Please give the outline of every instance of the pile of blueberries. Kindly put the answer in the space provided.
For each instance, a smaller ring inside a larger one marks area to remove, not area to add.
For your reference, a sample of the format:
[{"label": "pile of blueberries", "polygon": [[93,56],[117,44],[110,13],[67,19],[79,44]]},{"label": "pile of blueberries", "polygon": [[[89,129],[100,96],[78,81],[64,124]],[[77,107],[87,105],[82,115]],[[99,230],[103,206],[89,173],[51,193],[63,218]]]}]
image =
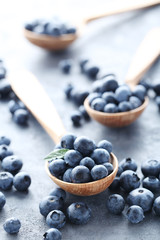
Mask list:
[{"label": "pile of blueberries", "polygon": [[[109,141],[105,140],[100,141],[96,146],[95,142],[87,137],[83,136],[78,137],[72,134],[65,134],[61,139],[60,143],[53,152],[48,155],[47,158],[49,161],[49,169],[51,174],[56,177],[66,182],[73,183],[85,183],[98,180],[103,178],[107,176],[113,172],[113,166],[111,160],[110,154],[112,151],[112,145]],[[57,157],[57,152],[65,152],[59,157]],[[53,156],[55,152],[55,157]]]},{"label": "pile of blueberries", "polygon": [[[22,192],[23,191],[27,191],[31,183],[31,179],[29,175],[25,172],[18,172],[22,169],[23,163],[21,159],[15,155],[13,155],[13,151],[11,150],[9,146],[11,142],[10,139],[4,136],[0,136],[0,155],[1,167],[3,171],[0,172],[0,190],[5,191],[11,190],[12,186],[18,191]],[[16,218],[11,218],[6,220],[3,226],[5,231],[11,234],[16,233],[20,230],[21,225],[20,221]],[[0,193],[0,210],[3,208],[6,203],[6,199],[5,195],[1,192]]]},{"label": "pile of blueberries", "polygon": [[79,202],[73,203],[68,206],[66,210],[66,214],[61,210],[64,209],[66,200],[66,192],[60,188],[55,188],[48,194],[50,195],[42,199],[39,205],[40,213],[46,218],[46,222],[50,229],[46,231],[44,235],[44,239],[53,240],[61,240],[62,236],[61,232],[57,229],[61,229],[65,224],[67,220],[68,219],[71,223],[79,225],[84,224],[86,224],[89,220],[91,216],[91,209],[83,202]]},{"label": "pile of blueberries", "polygon": [[8,106],[9,110],[12,115],[12,118],[14,122],[20,125],[27,125],[29,117],[29,113],[25,106],[24,105],[17,97],[12,90],[11,86],[7,80],[6,77],[6,73],[7,73],[6,69],[2,60],[0,60],[0,99],[5,101],[7,100],[9,101]]},{"label": "pile of blueberries", "polygon": [[64,21],[57,17],[52,17],[54,18],[47,20],[49,19],[37,19],[29,23],[26,23],[24,27],[28,30],[31,31],[32,31],[38,34],[44,34],[52,36],[57,37],[68,34],[76,34],[76,28],[73,26]]}]

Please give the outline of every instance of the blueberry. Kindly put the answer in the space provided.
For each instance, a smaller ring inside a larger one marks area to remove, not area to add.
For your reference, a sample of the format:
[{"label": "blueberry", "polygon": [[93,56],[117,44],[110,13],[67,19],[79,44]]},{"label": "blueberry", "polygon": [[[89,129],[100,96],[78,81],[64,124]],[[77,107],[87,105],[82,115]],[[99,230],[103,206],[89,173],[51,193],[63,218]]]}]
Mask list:
[{"label": "blueberry", "polygon": [[24,27],[26,30],[33,31],[33,27],[35,27],[30,23],[26,23]]},{"label": "blueberry", "polygon": [[137,169],[137,165],[134,159],[130,158],[126,158],[124,159],[119,163],[119,167],[122,167],[123,171],[128,170],[136,171]]},{"label": "blueberry", "polygon": [[110,155],[106,149],[100,148],[96,148],[98,149],[95,149],[91,155],[91,157],[95,162],[97,164],[102,164],[106,162],[109,162],[110,156]]},{"label": "blueberry", "polygon": [[6,69],[5,68],[1,66],[0,69],[0,80],[5,78],[6,76]]},{"label": "blueberry", "polygon": [[85,71],[85,66],[88,62],[90,60],[86,59],[82,59],[84,60],[80,60],[79,64],[81,72],[84,73]]},{"label": "blueberry", "polygon": [[71,178],[74,183],[85,183],[90,181],[91,179],[91,175],[90,171],[87,167],[83,166],[78,166],[74,167],[71,173]]},{"label": "blueberry", "polygon": [[20,172],[16,174],[13,180],[13,184],[17,191],[27,191],[27,190],[29,187],[31,183],[31,179],[29,175],[30,174],[28,174],[25,172]]},{"label": "blueberry", "polygon": [[160,189],[160,183],[159,179],[154,176],[150,176],[145,178],[144,178],[142,183],[143,187],[148,189],[153,192],[159,191]]},{"label": "blueberry", "polygon": [[102,96],[102,93],[106,91],[105,88],[103,92],[103,86],[104,82],[102,78],[101,80],[96,80],[92,85],[92,91],[98,93],[100,93]]},{"label": "blueberry", "polygon": [[13,155],[11,156],[5,157],[2,161],[2,166],[3,170],[9,172],[13,174],[15,174],[20,171],[20,168],[21,170],[23,164],[22,162],[17,156]]},{"label": "blueberry", "polygon": [[141,170],[144,176],[154,176],[158,177],[158,176],[160,172],[160,161],[158,160],[148,160],[144,162],[141,167]]},{"label": "blueberry", "polygon": [[14,114],[15,111],[19,109],[25,109],[25,108],[24,104],[20,101],[12,100],[10,100],[8,105],[9,107],[9,112],[10,110],[11,114]]},{"label": "blueberry", "polygon": [[136,86],[135,87],[132,93],[134,97],[135,96],[138,97],[143,103],[146,94],[146,90],[144,86],[140,85],[138,85]]},{"label": "blueberry", "polygon": [[105,104],[106,106],[106,101],[104,99],[100,98],[97,98],[93,100],[91,104],[91,108],[97,111],[99,111],[103,112],[104,110]]},{"label": "blueberry", "polygon": [[112,103],[107,103],[109,104],[106,104],[104,108],[104,112],[109,113],[117,113],[119,109],[118,108],[116,104]]},{"label": "blueberry", "polygon": [[120,176],[122,174],[123,170],[124,169],[120,166],[118,166],[117,176]]},{"label": "blueberry", "polygon": [[29,114],[27,110],[25,109],[18,109],[14,112],[13,117],[14,122],[15,122],[20,125],[26,125],[29,117]]},{"label": "blueberry", "polygon": [[49,163],[49,168],[50,172],[53,176],[57,177],[65,172],[66,168],[66,164],[64,160],[62,159],[58,159],[54,160]]},{"label": "blueberry", "polygon": [[158,96],[160,95],[160,83],[156,84],[153,86],[153,89]]},{"label": "blueberry", "polygon": [[5,196],[1,191],[0,194],[0,209],[1,211],[4,206],[6,202],[6,200]]},{"label": "blueberry", "polygon": [[112,151],[112,143],[106,140],[101,140],[97,145],[98,148],[101,148],[106,149],[110,154]]},{"label": "blueberry", "polygon": [[49,228],[51,229],[47,230],[43,236],[43,239],[46,240],[61,240],[62,239],[62,235],[60,231],[58,229],[54,228]]},{"label": "blueberry", "polygon": [[88,138],[84,136],[80,136],[79,138],[78,136],[74,142],[74,149],[78,151],[84,156],[89,156],[93,151],[96,147],[95,142]]},{"label": "blueberry", "polygon": [[139,84],[145,87],[146,91],[149,91],[147,90],[152,89],[152,85],[150,81],[148,80],[150,79],[142,79]]},{"label": "blueberry", "polygon": [[98,73],[100,69],[98,69],[100,68],[96,66],[93,66],[85,68],[85,74],[86,74],[88,78],[92,79],[96,79]]},{"label": "blueberry", "polygon": [[108,175],[112,173],[114,169],[112,164],[108,162],[103,164],[106,168],[108,171]]},{"label": "blueberry", "polygon": [[96,98],[100,98],[101,96],[101,94],[96,92],[92,92],[94,93],[90,93],[88,96],[88,101],[89,105],[91,105],[92,101],[96,99]]},{"label": "blueberry", "polygon": [[95,163],[93,159],[89,157],[86,157],[82,159],[79,164],[83,166],[85,166],[91,170],[95,165]]},{"label": "blueberry", "polygon": [[64,160],[68,166],[69,165],[70,167],[74,167],[77,166],[82,158],[82,156],[78,151],[74,150],[70,150],[66,152],[64,156]]},{"label": "blueberry", "polygon": [[13,182],[13,175],[11,173],[7,172],[0,172],[0,189],[5,190],[10,190],[12,188]]},{"label": "blueberry", "polygon": [[67,209],[67,216],[69,219],[71,223],[78,224],[78,225],[85,224],[90,220],[91,216],[91,209],[87,206],[88,205],[82,202],[75,202],[77,203],[72,203]]},{"label": "blueberry", "polygon": [[0,145],[10,145],[11,141],[8,137],[2,136],[0,138]]},{"label": "blueberry", "polygon": [[84,101],[87,97],[89,94],[89,92],[87,91],[81,91],[74,89],[71,91],[71,100],[78,106],[83,105]]},{"label": "blueberry", "polygon": [[120,178],[119,177],[115,177],[113,181],[109,187],[109,188],[112,192],[113,189],[113,191],[119,189],[120,187]]},{"label": "blueberry", "polygon": [[11,234],[13,234],[18,233],[21,227],[21,223],[20,223],[19,219],[15,218],[10,218],[8,219],[7,219],[3,225],[4,230],[8,233]]},{"label": "blueberry", "polygon": [[46,33],[55,37],[58,37],[62,35],[62,31],[60,27],[60,26],[57,25],[57,26],[53,24],[51,22],[47,25],[46,32]]},{"label": "blueberry", "polygon": [[154,198],[154,197],[153,193],[149,190],[145,188],[139,188],[132,190],[129,194],[127,198],[127,201],[129,205],[137,205],[141,207],[144,211],[145,212],[151,210]]},{"label": "blueberry", "polygon": [[70,115],[73,124],[76,126],[80,126],[82,117],[81,113],[78,111],[74,111],[73,113],[72,111],[71,117]]},{"label": "blueberry", "polygon": [[59,188],[55,188],[48,194],[51,196],[56,196],[64,201],[66,200],[66,193],[63,189]]},{"label": "blueberry", "polygon": [[71,183],[72,182],[71,173],[73,169],[74,168],[69,168],[64,172],[63,177],[63,181]]},{"label": "blueberry", "polygon": [[63,73],[68,74],[70,73],[72,65],[72,60],[70,59],[64,59],[66,60],[61,60],[59,63],[59,67]]},{"label": "blueberry", "polygon": [[124,112],[129,111],[133,109],[132,106],[133,105],[129,102],[125,101],[121,102],[120,102],[118,106],[118,111],[120,112]]},{"label": "blueberry", "polygon": [[73,145],[75,140],[77,137],[75,135],[71,134],[65,134],[61,139],[61,147],[64,148],[69,149],[73,149]]},{"label": "blueberry", "polygon": [[115,92],[117,101],[120,102],[128,101],[130,96],[131,96],[131,91],[127,88],[129,87],[123,86],[121,86],[117,88]]},{"label": "blueberry", "polygon": [[70,83],[66,85],[64,89],[65,94],[68,99],[72,98],[71,97],[71,92],[73,89],[74,88],[72,84],[71,85]]},{"label": "blueberry", "polygon": [[13,155],[13,153],[11,149],[6,145],[2,144],[4,145],[0,145],[0,160],[3,160],[5,157]]},{"label": "blueberry", "polygon": [[54,210],[50,212],[47,216],[46,221],[47,225],[51,228],[55,228],[59,229],[63,227],[64,226],[66,222],[66,218],[63,212],[59,210]]},{"label": "blueberry", "polygon": [[104,178],[108,175],[108,171],[106,167],[102,165],[98,165],[94,166],[91,170],[91,174],[92,178],[94,181]]},{"label": "blueberry", "polygon": [[144,212],[143,210],[140,206],[134,205],[130,207],[129,207],[126,214],[127,218],[131,223],[136,224],[141,222],[145,218],[144,216]]},{"label": "blueberry", "polygon": [[118,87],[118,82],[112,77],[114,76],[108,75],[110,76],[106,76],[104,79],[103,77],[101,91],[103,93],[107,91],[111,91],[115,92]]},{"label": "blueberry", "polygon": [[135,109],[141,106],[142,105],[142,101],[137,97],[136,96],[131,96],[129,99],[130,104],[131,103],[133,109]]},{"label": "blueberry", "polygon": [[160,196],[158,196],[154,201],[153,205],[153,209],[154,213],[158,216],[160,216]]},{"label": "blueberry", "polygon": [[106,203],[107,209],[108,209],[110,213],[118,215],[121,214],[124,209],[125,205],[125,203],[124,199],[121,195],[117,194],[112,194],[114,195],[110,195],[107,201],[107,205]]},{"label": "blueberry", "polygon": [[89,120],[90,118],[90,117],[87,112],[84,106],[85,105],[81,105],[79,108],[79,110],[81,114],[81,115],[85,120]]},{"label": "blueberry", "polygon": [[76,28],[74,27],[70,27],[68,28],[66,33],[69,34],[75,34],[76,32]]},{"label": "blueberry", "polygon": [[3,98],[7,98],[11,92],[12,90],[10,85],[7,81],[7,80],[4,79],[4,80],[0,82],[0,97]]},{"label": "blueberry", "polygon": [[115,93],[111,92],[105,92],[102,94],[102,98],[107,102],[105,103],[112,103],[117,104],[117,101]]},{"label": "blueberry", "polygon": [[157,104],[159,110],[160,112],[160,96],[157,96],[155,99],[156,104]]},{"label": "blueberry", "polygon": [[123,172],[120,176],[120,186],[127,192],[129,192],[134,189],[139,187],[140,185],[140,179],[134,171],[130,170],[127,170]]},{"label": "blueberry", "polygon": [[56,196],[48,196],[43,199],[41,201],[39,205],[39,209],[41,214],[46,217],[49,213],[50,212],[53,210],[58,210],[62,208],[63,206],[63,199]]}]

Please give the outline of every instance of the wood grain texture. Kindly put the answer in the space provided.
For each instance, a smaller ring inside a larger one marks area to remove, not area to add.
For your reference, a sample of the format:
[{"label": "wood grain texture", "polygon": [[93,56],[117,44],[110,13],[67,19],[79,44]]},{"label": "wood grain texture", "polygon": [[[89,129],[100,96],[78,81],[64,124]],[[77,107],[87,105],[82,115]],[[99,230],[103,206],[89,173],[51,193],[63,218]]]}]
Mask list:
[{"label": "wood grain texture", "polygon": [[103,179],[87,183],[80,183],[82,184],[74,183],[70,183],[62,181],[52,175],[51,174],[48,167],[48,163],[47,161],[45,166],[47,173],[52,180],[60,187],[69,193],[81,196],[88,196],[95,195],[107,189],[113,181],[117,173],[118,169],[118,161],[116,157],[112,152],[111,154],[111,158],[110,162],[113,164],[114,170],[111,174],[104,178]]}]

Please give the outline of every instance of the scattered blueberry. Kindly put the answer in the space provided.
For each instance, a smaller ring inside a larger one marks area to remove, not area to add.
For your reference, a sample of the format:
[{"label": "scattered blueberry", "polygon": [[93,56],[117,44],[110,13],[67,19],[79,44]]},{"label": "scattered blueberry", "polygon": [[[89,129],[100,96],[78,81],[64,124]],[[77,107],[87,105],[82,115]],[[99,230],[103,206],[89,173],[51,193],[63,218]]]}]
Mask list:
[{"label": "scattered blueberry", "polygon": [[159,179],[154,176],[150,176],[145,178],[144,178],[142,183],[143,187],[148,189],[153,192],[156,192],[160,190],[160,183]]},{"label": "scattered blueberry", "polygon": [[71,167],[73,167],[77,166],[83,157],[82,156],[78,151],[74,150],[70,150],[66,152],[64,156],[64,160],[68,166],[69,165]]},{"label": "scattered blueberry", "polygon": [[95,142],[90,139],[84,136],[80,136],[79,138],[78,136],[74,142],[74,149],[80,152],[83,156],[87,156],[91,154],[96,147]]},{"label": "scattered blueberry", "polygon": [[51,195],[53,196],[48,196],[41,200],[40,204],[39,205],[39,209],[41,214],[46,217],[49,213],[50,212],[53,210],[58,210],[62,208],[63,207],[63,203],[64,203],[62,198],[57,197],[59,196],[55,196]]},{"label": "scattered blueberry", "polygon": [[71,223],[78,224],[78,225],[85,224],[90,220],[91,216],[91,209],[87,206],[88,205],[82,202],[75,202],[77,203],[72,203],[67,209],[67,216],[69,219]]},{"label": "scattered blueberry", "polygon": [[71,173],[73,169],[74,168],[69,168],[64,172],[63,177],[63,181],[71,183],[72,182]]},{"label": "scattered blueberry", "polygon": [[64,160],[62,159],[58,159],[51,161],[49,164],[49,169],[52,175],[57,177],[65,172],[66,168],[66,164]]},{"label": "scattered blueberry", "polygon": [[94,166],[91,170],[91,174],[92,178],[94,181],[104,178],[108,175],[108,171],[106,167],[103,165],[98,165]]},{"label": "scattered blueberry", "polygon": [[43,239],[46,240],[61,240],[62,239],[62,235],[60,231],[58,229],[54,228],[49,228],[51,229],[47,230],[43,236]]},{"label": "scattered blueberry", "polygon": [[91,104],[91,108],[97,111],[99,111],[103,112],[104,110],[105,104],[106,106],[106,101],[104,99],[100,98],[97,98],[93,100]]},{"label": "scattered blueberry", "polygon": [[66,74],[69,74],[71,70],[72,64],[72,60],[70,59],[64,59],[66,60],[62,60],[59,62],[59,66],[62,72]]},{"label": "scattered blueberry", "polygon": [[8,233],[11,234],[13,234],[18,233],[21,227],[21,223],[20,223],[19,219],[15,218],[10,218],[8,219],[7,219],[3,225],[4,230]]},{"label": "scattered blueberry", "polygon": [[123,171],[128,170],[136,171],[137,169],[137,165],[134,159],[130,158],[126,158],[124,159],[119,163],[119,167],[122,167]]},{"label": "scattered blueberry", "polygon": [[110,155],[106,149],[102,148],[98,148],[96,149],[92,152],[91,157],[95,162],[97,164],[102,164],[108,162],[109,162],[110,156]]},{"label": "scattered blueberry", "polygon": [[3,79],[5,80],[0,81],[0,97],[3,98],[7,98],[8,97],[12,90],[10,84],[6,81],[8,80]]},{"label": "scattered blueberry", "polygon": [[140,185],[140,179],[136,173],[134,171],[130,170],[127,170],[123,172],[122,173],[120,176],[120,186],[127,192],[129,192],[134,189],[139,187]]},{"label": "scattered blueberry", "polygon": [[64,89],[65,94],[68,99],[72,98],[71,97],[71,92],[73,89],[74,88],[72,84],[71,85],[70,83],[66,85]]},{"label": "scattered blueberry", "polygon": [[81,105],[79,108],[79,110],[81,114],[81,115],[85,120],[89,120],[90,118],[90,117],[87,112],[84,106],[85,105]]},{"label": "scattered blueberry", "polygon": [[82,91],[75,89],[74,88],[71,92],[71,94],[70,94],[72,102],[76,104],[75,105],[79,106],[82,105],[83,105],[84,101],[87,97],[89,94],[89,92],[87,91],[80,90]]},{"label": "scattered blueberry", "polygon": [[118,215],[121,214],[124,209],[125,205],[125,203],[124,199],[121,195],[117,194],[112,194],[114,195],[110,195],[107,201],[107,209],[108,209],[110,213]]},{"label": "scattered blueberry", "polygon": [[154,176],[158,177],[158,176],[160,172],[160,160],[148,160],[144,162],[141,167],[141,170],[144,176]]},{"label": "scattered blueberry", "polygon": [[108,162],[107,162],[103,164],[106,168],[108,171],[108,175],[110,175],[113,171],[114,169],[112,164]]},{"label": "scattered blueberry", "polygon": [[13,180],[13,184],[17,191],[27,191],[27,190],[29,187],[31,183],[31,179],[29,175],[30,174],[28,174],[25,172],[20,172],[16,174]]},{"label": "scattered blueberry", "polygon": [[139,206],[135,205],[132,206],[128,208],[130,209],[128,209],[126,214],[127,218],[131,223],[136,224],[141,222],[142,220],[143,222],[144,217],[144,213],[143,209]]},{"label": "scattered blueberry", "polygon": [[84,73],[85,71],[85,66],[88,62],[90,60],[87,59],[83,59],[85,60],[80,60],[79,64],[81,72]]},{"label": "scattered blueberry", "polygon": [[14,114],[15,111],[19,109],[26,109],[24,104],[20,101],[12,100],[10,100],[8,104],[9,108],[9,112],[10,110],[11,114]]},{"label": "scattered blueberry", "polygon": [[20,160],[17,156],[13,155],[11,156],[5,157],[2,161],[2,166],[3,170],[11,173],[14,174],[18,173],[22,167],[23,163],[22,164],[21,158]]},{"label": "scattered blueberry", "polygon": [[82,117],[81,113],[78,111],[74,111],[73,113],[72,111],[71,118],[71,119],[74,125],[76,126],[80,126],[81,121]]},{"label": "scattered blueberry", "polygon": [[98,148],[101,148],[106,149],[110,154],[112,151],[112,143],[106,140],[101,140],[97,145]]},{"label": "scattered blueberry", "polygon": [[0,160],[3,160],[5,157],[13,155],[13,151],[6,145],[2,144],[4,145],[0,145]]},{"label": "scattered blueberry", "polygon": [[160,196],[158,196],[154,201],[153,205],[153,209],[154,213],[158,216],[160,216]]},{"label": "scattered blueberry", "polygon": [[85,183],[90,181],[91,179],[91,175],[90,171],[87,167],[83,166],[78,166],[74,167],[71,173],[71,178],[74,183]]},{"label": "scattered blueberry", "polygon": [[66,222],[66,218],[63,212],[59,210],[54,210],[50,212],[47,216],[46,221],[47,225],[51,228],[55,228],[59,229],[63,227],[64,226]]},{"label": "scattered blueberry", "polygon": [[1,136],[0,139],[0,145],[10,145],[11,141],[10,139],[4,136]]},{"label": "scattered blueberry", "polygon": [[13,182],[13,175],[11,173],[7,172],[0,172],[0,189],[5,190],[10,190],[12,188]]},{"label": "scattered blueberry", "polygon": [[0,209],[1,211],[4,206],[6,202],[6,200],[5,196],[1,191],[0,194]]},{"label": "scattered blueberry", "polygon": [[89,157],[86,157],[82,159],[79,164],[83,166],[85,166],[91,170],[95,165],[95,163],[93,159]]},{"label": "scattered blueberry", "polygon": [[73,149],[73,145],[76,138],[76,136],[72,134],[68,134],[64,135],[61,139],[61,147],[64,148],[69,149]]},{"label": "scattered blueberry", "polygon": [[20,125],[26,125],[29,117],[29,114],[27,110],[25,109],[18,109],[14,112],[13,117],[14,122],[15,122]]},{"label": "scattered blueberry", "polygon": [[56,197],[61,198],[65,203],[66,197],[66,193],[63,189],[59,188],[55,188],[48,194],[51,196],[58,196]]},{"label": "scattered blueberry", "polygon": [[119,177],[115,177],[113,181],[109,187],[109,188],[111,191],[118,190],[120,187],[120,178]]},{"label": "scattered blueberry", "polygon": [[135,87],[133,91],[133,95],[137,97],[143,102],[146,94],[146,90],[144,86],[140,85],[139,85],[135,86]]},{"label": "scattered blueberry", "polygon": [[84,69],[84,71],[88,78],[93,79],[93,80],[96,79],[98,73],[100,69],[98,69],[100,68],[96,66],[92,66],[88,67],[88,64],[85,64]]}]

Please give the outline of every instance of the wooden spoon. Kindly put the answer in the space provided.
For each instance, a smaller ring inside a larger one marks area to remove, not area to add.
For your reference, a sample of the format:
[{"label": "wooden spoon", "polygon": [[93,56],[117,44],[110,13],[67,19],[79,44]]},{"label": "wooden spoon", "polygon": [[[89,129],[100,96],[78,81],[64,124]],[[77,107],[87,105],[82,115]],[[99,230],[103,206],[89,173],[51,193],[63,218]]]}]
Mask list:
[{"label": "wooden spoon", "polygon": [[[141,44],[136,53],[134,57],[131,65],[126,76],[126,80],[125,81],[130,87],[132,89],[135,87],[143,75],[149,68],[157,58],[160,54],[160,29],[156,28],[149,32]],[[146,97],[144,103],[139,107],[135,109],[128,112],[114,113],[106,113],[97,111],[92,109],[89,104],[87,99],[85,100],[84,105],[89,115],[95,120],[99,122],[104,125],[111,127],[121,127],[126,126],[130,124],[136,120],[144,110],[148,104],[148,97]]]},{"label": "wooden spoon", "polygon": [[[87,18],[80,21],[76,26],[77,30],[77,34],[66,34],[59,37],[50,36],[45,34],[38,34],[34,32],[24,29],[24,35],[29,41],[35,45],[50,50],[61,50],[66,48],[71,44],[78,38],[79,38],[85,25],[91,21],[108,16],[109,16],[130,11],[149,7],[155,5],[160,4],[160,0],[130,0],[120,1],[120,0],[115,3],[107,6],[107,10],[104,12],[100,14],[94,15],[96,16],[91,16]],[[75,20],[71,22],[73,22],[73,25],[75,25]]]},{"label": "wooden spoon", "polygon": [[[10,81],[12,88],[16,94],[31,112],[47,132],[51,137],[56,144],[60,142],[61,137],[67,133],[51,101],[40,84],[37,80],[34,75],[26,71],[19,71],[19,72],[11,74],[8,80]],[[85,196],[94,195],[99,193],[103,191],[111,184],[115,177],[118,170],[118,161],[115,155],[111,152],[111,163],[113,164],[114,170],[110,175],[100,180],[87,183],[77,184],[64,182],[53,176],[51,174],[48,168],[48,161],[45,166],[47,173],[54,182],[63,189],[73,194],[78,195]]]}]

